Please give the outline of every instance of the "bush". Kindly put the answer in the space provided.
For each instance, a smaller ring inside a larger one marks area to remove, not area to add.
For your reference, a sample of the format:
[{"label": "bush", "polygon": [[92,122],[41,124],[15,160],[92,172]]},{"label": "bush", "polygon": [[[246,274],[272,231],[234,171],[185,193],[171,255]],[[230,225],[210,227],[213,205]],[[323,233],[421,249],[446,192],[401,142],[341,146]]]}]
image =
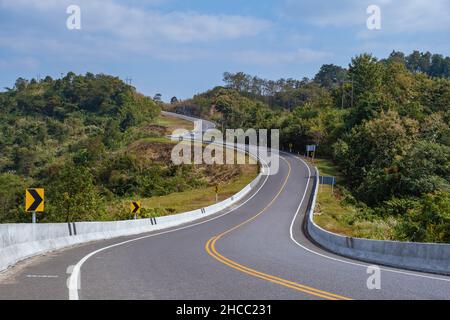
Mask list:
[{"label": "bush", "polygon": [[395,231],[396,236],[401,240],[407,241],[424,242],[433,242],[450,243],[450,194],[446,192],[437,192],[435,193],[422,196],[418,202],[418,205],[409,209],[400,224],[396,226]]}]

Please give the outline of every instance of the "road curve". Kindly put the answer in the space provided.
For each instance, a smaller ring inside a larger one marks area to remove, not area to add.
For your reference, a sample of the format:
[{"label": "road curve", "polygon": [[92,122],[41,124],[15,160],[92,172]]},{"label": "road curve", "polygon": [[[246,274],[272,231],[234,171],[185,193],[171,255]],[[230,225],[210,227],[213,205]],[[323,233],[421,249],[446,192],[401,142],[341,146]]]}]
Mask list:
[{"label": "road curve", "polygon": [[66,282],[68,277],[67,268],[85,258],[80,275],[81,288],[78,292],[79,299],[324,299],[331,300],[354,299],[450,299],[450,277],[386,268],[381,268],[381,290],[367,288],[367,264],[343,258],[322,250],[309,241],[302,231],[302,224],[312,190],[312,170],[300,159],[292,155],[282,154],[279,173],[262,180],[258,192],[247,196],[242,203],[206,219],[167,230],[142,235],[95,242],[38,257],[22,263],[0,275],[0,299],[65,299],[69,297]]}]

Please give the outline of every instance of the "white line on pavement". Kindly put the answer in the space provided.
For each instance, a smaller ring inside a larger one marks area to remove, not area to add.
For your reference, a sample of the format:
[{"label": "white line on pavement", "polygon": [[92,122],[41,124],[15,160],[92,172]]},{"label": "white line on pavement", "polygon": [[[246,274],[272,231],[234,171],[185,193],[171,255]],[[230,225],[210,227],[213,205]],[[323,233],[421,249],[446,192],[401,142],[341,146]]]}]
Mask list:
[{"label": "white line on pavement", "polygon": [[[366,268],[372,264],[357,263],[340,259],[323,254],[310,249],[306,247],[301,244],[294,238],[293,233],[293,227],[301,208],[307,192],[309,183],[311,176],[311,171],[309,167],[305,161],[298,157],[294,157],[301,161],[305,165],[308,170],[308,179],[306,187],[302,198],[290,226],[290,237],[293,242],[305,250],[309,252],[327,259],[333,260],[339,262],[362,267]],[[440,277],[403,271],[387,268],[380,268],[381,270],[389,272],[396,273],[404,275],[425,278],[435,280],[450,282],[450,278],[442,278]]]}]

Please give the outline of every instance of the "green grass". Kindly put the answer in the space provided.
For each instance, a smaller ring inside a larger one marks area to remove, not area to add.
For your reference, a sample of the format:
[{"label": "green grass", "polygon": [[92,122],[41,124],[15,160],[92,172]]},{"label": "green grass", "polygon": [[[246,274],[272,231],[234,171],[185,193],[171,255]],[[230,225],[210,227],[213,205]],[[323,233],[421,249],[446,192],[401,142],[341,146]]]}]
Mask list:
[{"label": "green grass", "polygon": [[168,132],[171,132],[176,129],[180,129],[193,130],[194,126],[192,122],[185,120],[173,117],[161,115],[155,120],[155,124],[158,125],[166,127]]},{"label": "green grass", "polygon": [[[206,207],[215,203],[215,186],[203,187],[181,192],[169,194],[168,195],[141,199],[142,208],[146,210],[150,209],[153,213],[152,216],[159,216],[169,214],[174,214],[189,211]],[[227,199],[241,190],[257,176],[257,165],[246,165],[241,174],[237,177],[219,186],[219,191],[218,200],[221,201]],[[123,202],[124,208],[128,208],[130,199]]]},{"label": "green grass", "polygon": [[[215,187],[206,187],[182,192],[172,193],[165,196],[142,199],[142,205],[146,208],[156,209],[157,213],[161,209],[166,209],[160,211],[168,211],[172,213],[177,213],[189,211],[206,207],[216,203]],[[252,170],[248,170],[240,175],[236,178],[219,187],[219,201],[227,199],[241,190],[255,178],[257,174],[255,165]]]},{"label": "green grass", "polygon": [[360,216],[358,210],[354,206],[342,204],[343,194],[343,189],[341,185],[343,180],[342,176],[339,172],[338,168],[330,161],[325,159],[316,159],[315,164],[319,170],[320,175],[335,176],[338,184],[334,187],[333,194],[331,186],[327,185],[320,185],[317,200],[315,211],[314,220],[321,227],[329,231],[340,234],[353,237],[367,238],[383,240],[389,240],[393,239],[392,228],[396,223],[395,219],[391,218],[384,220],[381,218],[371,220],[367,220]]},{"label": "green grass", "polygon": [[[336,233],[348,235],[352,235],[352,228],[347,223],[343,222],[346,216],[356,211],[355,209],[349,206],[345,206],[341,205],[340,196],[339,198],[340,191],[339,187],[335,187],[332,195],[332,189],[330,185],[320,185],[317,200],[315,212],[317,213],[314,217],[314,221],[323,228]],[[338,169],[330,160],[322,159],[315,159],[315,164],[317,167],[321,176],[336,176],[337,186],[342,182],[342,177]]]},{"label": "green grass", "polygon": [[336,177],[336,180],[339,185],[340,182],[341,184],[343,179],[341,174],[338,169],[330,160],[324,159],[315,159],[314,163],[318,168],[319,172],[321,176],[332,176]]},{"label": "green grass", "polygon": [[[320,185],[315,211],[314,220],[318,225],[327,230],[333,232],[350,236],[354,236],[353,228],[346,222],[346,217],[356,213],[356,210],[350,206],[345,206],[341,205],[340,201],[336,194],[331,194],[331,186],[327,185]],[[334,192],[337,192],[336,187]]]}]

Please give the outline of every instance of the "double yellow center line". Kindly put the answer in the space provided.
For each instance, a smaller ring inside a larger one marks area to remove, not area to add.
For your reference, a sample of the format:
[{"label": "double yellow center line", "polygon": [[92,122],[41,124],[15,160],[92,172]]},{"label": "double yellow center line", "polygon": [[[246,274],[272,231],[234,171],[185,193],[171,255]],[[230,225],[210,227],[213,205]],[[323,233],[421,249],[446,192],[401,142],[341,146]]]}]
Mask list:
[{"label": "double yellow center line", "polygon": [[272,206],[284,189],[291,174],[291,166],[289,162],[283,158],[282,159],[288,164],[288,173],[281,188],[272,200],[258,213],[249,219],[220,234],[209,239],[206,244],[205,247],[206,252],[215,259],[224,264],[234,269],[252,276],[305,293],[318,297],[330,300],[352,300],[346,297],[335,294],[317,289],[304,285],[281,278],[255,270],[240,264],[224,256],[218,252],[215,246],[218,240],[227,234],[252,221],[255,219]]}]

